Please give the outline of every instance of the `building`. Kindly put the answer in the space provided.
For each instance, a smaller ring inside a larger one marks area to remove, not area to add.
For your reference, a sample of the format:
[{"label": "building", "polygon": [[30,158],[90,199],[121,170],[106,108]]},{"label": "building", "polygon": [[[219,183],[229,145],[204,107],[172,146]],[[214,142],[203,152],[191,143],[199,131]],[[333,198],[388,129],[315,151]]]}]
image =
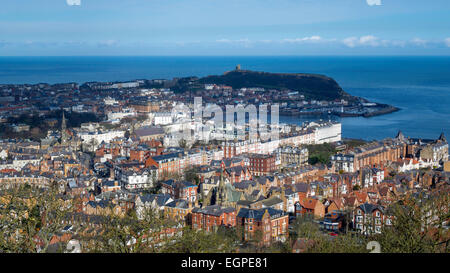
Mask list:
[{"label": "building", "polygon": [[183,153],[176,152],[152,157],[148,158],[145,163],[145,166],[154,166],[158,168],[158,179],[165,178],[171,174],[178,173],[178,174],[183,172],[185,168],[184,157]]},{"label": "building", "polygon": [[168,180],[161,183],[161,192],[164,194],[168,194],[174,199],[179,199],[188,201],[193,203],[198,201],[198,186],[187,181],[180,181]]},{"label": "building", "polygon": [[345,215],[343,212],[339,211],[333,211],[331,212],[326,214],[324,217],[323,221],[320,222],[321,227],[326,230],[329,231],[334,232],[343,231],[346,226],[346,220]]},{"label": "building", "polygon": [[315,217],[316,218],[320,218],[324,217],[325,213],[325,207],[320,200],[313,198],[300,198],[300,199],[295,205],[295,214],[297,217],[303,215],[311,215]]},{"label": "building", "polygon": [[[106,143],[110,143],[113,139],[117,138],[121,138],[125,136],[125,131],[117,130],[113,130],[109,131],[94,131],[96,132],[88,131],[81,131],[77,133],[78,137],[81,138],[82,142],[85,144],[89,145],[93,145],[93,150],[97,149],[97,148],[102,142]],[[61,139],[64,140],[64,138]],[[65,131],[64,129],[63,132]]]},{"label": "building", "polygon": [[249,168],[253,176],[264,176],[269,174],[275,171],[276,169],[275,162],[276,158],[275,155],[263,154],[251,154],[247,157],[249,158]]},{"label": "building", "polygon": [[[174,200],[170,195],[166,194],[142,194],[144,195],[139,195],[136,197],[135,204],[135,208],[138,219],[144,219],[146,216],[146,211],[151,212],[159,213],[159,211],[163,210],[166,205]],[[147,215],[151,217],[151,214]]]},{"label": "building", "polygon": [[18,125],[13,125],[11,126],[14,132],[26,132],[30,130],[30,126],[26,124],[16,124]]},{"label": "building", "polygon": [[353,172],[357,171],[366,166],[382,165],[384,163],[391,161],[396,161],[401,158],[405,158],[407,149],[406,147],[406,143],[395,139],[387,139],[383,141],[376,141],[357,147],[345,154],[340,153],[331,157],[331,162],[336,171]]},{"label": "building", "polygon": [[450,161],[446,161],[444,164],[444,168],[443,166],[444,169],[444,172],[450,172]]},{"label": "building", "polygon": [[261,209],[257,210],[245,208],[241,208],[238,213],[236,223],[237,227],[241,230],[243,235],[242,240],[247,241],[256,240],[258,244],[268,245],[276,241],[284,242],[288,237],[288,233],[289,217],[287,213],[283,211],[270,208]]},{"label": "building", "polygon": [[236,210],[230,207],[226,208],[216,205],[212,205],[201,208],[196,207],[191,211],[192,217],[192,229],[202,229],[206,231],[214,231],[218,226],[232,227],[236,226]]},{"label": "building", "polygon": [[117,169],[116,174],[116,179],[120,179],[121,183],[124,188],[128,190],[139,189],[144,189],[153,187],[157,179],[158,175],[158,171],[156,167],[148,167],[150,168],[134,169]]},{"label": "building", "polygon": [[153,122],[155,126],[162,125],[168,125],[173,123],[173,119],[172,114],[171,112],[156,112],[158,113],[154,113],[153,120]]},{"label": "building", "polygon": [[169,218],[182,224],[183,225],[190,225],[191,223],[191,212],[193,208],[192,203],[185,200],[179,199],[175,199],[175,200],[166,204],[163,208],[164,213],[165,217]]},{"label": "building", "polygon": [[385,209],[383,206],[371,204],[367,202],[357,207],[354,211],[354,215],[353,219],[354,227],[357,231],[365,235],[370,235],[376,233],[381,233],[383,225],[391,225],[391,218],[385,214]]},{"label": "building", "polygon": [[308,163],[309,153],[308,149],[304,147],[286,146],[282,147],[277,148],[275,152],[280,160],[281,167],[282,166],[286,166],[290,165],[299,166],[305,165]]},{"label": "building", "polygon": [[140,128],[135,130],[134,133],[135,133],[137,138],[141,141],[148,141],[154,139],[159,139],[163,138],[165,134],[164,130],[160,127],[142,127]]},{"label": "building", "polygon": [[160,110],[159,104],[156,102],[147,101],[143,102],[134,102],[129,106],[134,109],[135,109],[136,112],[141,113],[145,113],[156,112]]},{"label": "building", "polygon": [[315,143],[318,144],[337,142],[342,140],[341,135],[342,137],[342,132],[341,123],[331,122],[324,122],[320,123],[310,122],[309,127],[315,128]]}]

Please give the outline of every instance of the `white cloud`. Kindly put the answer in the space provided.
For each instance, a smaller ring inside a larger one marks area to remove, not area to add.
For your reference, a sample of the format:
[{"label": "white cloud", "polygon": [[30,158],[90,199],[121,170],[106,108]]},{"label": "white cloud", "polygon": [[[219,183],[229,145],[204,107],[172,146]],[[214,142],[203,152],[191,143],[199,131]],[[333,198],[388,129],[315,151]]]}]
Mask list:
[{"label": "white cloud", "polygon": [[343,43],[347,46],[352,48],[356,46],[358,42],[359,41],[357,37],[348,37],[343,40]]},{"label": "white cloud", "polygon": [[373,6],[375,5],[380,6],[381,4],[381,0],[366,0],[366,1],[369,6]]},{"label": "white cloud", "polygon": [[342,40],[342,44],[343,43],[347,46],[353,48],[359,46],[369,46],[373,47],[382,46],[387,46],[391,44],[392,43],[388,40],[381,40],[377,37],[372,35],[365,35],[367,36],[355,37],[349,37]]},{"label": "white cloud", "polygon": [[447,38],[444,40],[447,47],[450,47],[450,37],[448,38]]},{"label": "white cloud", "polygon": [[422,46],[426,46],[428,42],[428,41],[418,38],[415,38],[411,40],[411,43],[415,44],[413,45]]},{"label": "white cloud", "polygon": [[80,6],[81,4],[81,0],[66,0],[67,4],[71,6]]},{"label": "white cloud", "polygon": [[416,38],[407,40],[397,39],[382,39],[374,35],[353,36],[341,39],[321,37],[317,35],[302,37],[294,38],[287,38],[279,40],[270,40],[266,39],[256,40],[249,40],[248,38],[242,39],[228,39],[224,38],[214,41],[217,43],[227,44],[247,47],[251,47],[256,45],[283,44],[296,44],[300,45],[313,44],[325,44],[340,43],[350,48],[361,47],[394,47],[403,48],[409,46],[419,46],[423,47],[443,45],[450,47],[450,37],[440,40],[432,41],[434,40],[425,40],[420,38]]},{"label": "white cloud", "polygon": [[378,38],[374,36],[370,35],[366,35],[368,36],[362,36],[359,41],[361,45],[372,46],[377,46],[379,45]]},{"label": "white cloud", "polygon": [[282,42],[293,43],[313,42],[318,42],[322,40],[323,39],[319,36],[309,36],[311,37],[296,38],[292,39],[286,38],[288,39],[283,39]]},{"label": "white cloud", "polygon": [[250,46],[252,42],[247,38],[242,39],[232,40],[223,38],[221,39],[216,40],[217,43],[234,44],[243,45],[244,47],[248,47]]}]

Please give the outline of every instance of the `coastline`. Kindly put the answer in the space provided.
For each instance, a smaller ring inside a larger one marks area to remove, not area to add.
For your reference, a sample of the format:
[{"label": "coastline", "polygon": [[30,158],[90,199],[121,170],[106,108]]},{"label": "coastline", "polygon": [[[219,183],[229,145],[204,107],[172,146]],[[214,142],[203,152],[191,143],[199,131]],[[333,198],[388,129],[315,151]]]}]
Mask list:
[{"label": "coastline", "polygon": [[396,112],[401,110],[401,108],[389,105],[381,105],[379,106],[383,106],[383,108],[379,110],[371,112],[357,113],[335,112],[334,111],[326,113],[321,111],[301,112],[284,111],[280,111],[280,115],[288,117],[311,116],[315,116],[332,115],[343,118],[348,117],[363,117],[367,118],[384,115]]}]

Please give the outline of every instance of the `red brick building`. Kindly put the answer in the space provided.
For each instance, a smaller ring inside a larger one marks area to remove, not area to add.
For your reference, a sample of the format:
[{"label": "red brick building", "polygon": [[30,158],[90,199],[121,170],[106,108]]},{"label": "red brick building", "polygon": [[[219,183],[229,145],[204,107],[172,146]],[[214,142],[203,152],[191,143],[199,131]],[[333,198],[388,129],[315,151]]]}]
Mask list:
[{"label": "red brick building", "polygon": [[299,202],[295,202],[295,214],[296,216],[305,215],[312,215],[315,217],[319,218],[324,217],[325,213],[325,206],[318,199],[310,198],[300,198]]},{"label": "red brick building", "polygon": [[264,245],[268,245],[276,241],[280,241],[284,242],[288,237],[289,216],[285,211],[269,208],[255,210],[253,209],[241,208],[238,213],[236,222],[237,228],[242,231],[244,241],[255,240]]},{"label": "red brick building", "polygon": [[387,214],[385,208],[382,206],[368,203],[364,203],[356,208],[354,211],[353,224],[354,222],[354,228],[361,233],[367,235],[381,233],[383,225],[391,225],[392,217]]},{"label": "red brick building", "polygon": [[180,199],[185,200],[190,202],[194,202],[198,201],[198,186],[187,181],[180,181],[168,180],[161,183],[161,192],[164,194],[168,194],[174,199]]},{"label": "red brick building", "polygon": [[263,154],[251,154],[248,156],[249,160],[249,168],[252,173],[252,175],[257,176],[264,176],[276,170],[275,161],[275,155]]},{"label": "red brick building", "polygon": [[236,226],[236,210],[233,208],[223,208],[217,205],[213,205],[211,206],[207,206],[203,208],[195,208],[191,211],[192,217],[192,229],[202,229],[206,231],[212,231],[216,228],[220,226],[232,227]]}]

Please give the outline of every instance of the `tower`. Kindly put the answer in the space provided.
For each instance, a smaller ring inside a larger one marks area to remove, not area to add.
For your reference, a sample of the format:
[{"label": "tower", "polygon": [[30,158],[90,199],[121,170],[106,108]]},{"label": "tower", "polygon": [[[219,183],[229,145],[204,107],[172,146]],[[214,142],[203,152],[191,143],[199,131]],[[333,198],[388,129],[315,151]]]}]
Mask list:
[{"label": "tower", "polygon": [[68,136],[66,130],[66,124],[65,113],[63,109],[62,114],[61,131],[61,144],[66,144],[68,139]]},{"label": "tower", "polygon": [[216,205],[223,206],[225,206],[224,205],[226,201],[226,196],[224,180],[223,175],[223,169],[221,172],[220,180],[216,196]]},{"label": "tower", "polygon": [[396,139],[403,142],[404,140],[405,142],[405,138],[402,132],[399,130],[398,135],[397,133]]}]

